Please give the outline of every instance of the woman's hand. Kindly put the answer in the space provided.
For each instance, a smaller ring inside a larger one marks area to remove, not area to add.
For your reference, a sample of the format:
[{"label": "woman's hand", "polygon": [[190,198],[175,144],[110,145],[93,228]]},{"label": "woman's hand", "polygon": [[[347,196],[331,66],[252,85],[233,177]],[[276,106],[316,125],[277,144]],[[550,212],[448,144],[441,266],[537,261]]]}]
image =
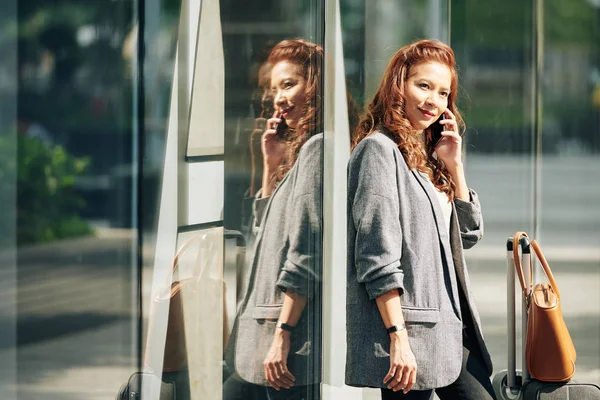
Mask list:
[{"label": "woman's hand", "polygon": [[266,129],[261,138],[261,149],[263,156],[263,165],[262,190],[262,197],[266,197],[270,196],[274,188],[273,181],[273,177],[276,173],[278,168],[281,164],[285,155],[286,149],[286,144],[278,137],[276,128],[279,123],[283,123],[281,119],[274,116],[266,121]]},{"label": "woman's hand", "polygon": [[443,137],[436,146],[435,149],[438,159],[441,160],[449,171],[462,164],[462,139],[458,132],[458,127],[455,115],[448,109],[445,112],[445,118],[439,122],[444,126],[444,131],[441,133]]},{"label": "woman's hand", "polygon": [[391,339],[390,346],[390,368],[383,381],[387,387],[395,392],[402,390],[404,394],[408,393],[412,388],[416,381],[417,366],[415,358],[409,344],[407,331],[404,329],[390,334]]},{"label": "woman's hand", "polygon": [[445,167],[452,177],[455,184],[455,196],[465,201],[470,201],[470,195],[466,181],[462,159],[462,139],[458,132],[458,127],[455,116],[450,110],[446,110],[445,115],[450,117],[439,122],[444,125],[445,129],[442,133],[443,137],[435,148],[438,158],[444,163]]},{"label": "woman's hand", "polygon": [[295,378],[287,368],[287,360],[290,348],[290,332],[284,331],[277,327],[275,333],[269,352],[268,352],[263,364],[265,377],[271,386],[278,391],[282,388],[289,389],[294,385]]},{"label": "woman's hand", "polygon": [[266,121],[266,129],[261,138],[261,149],[263,154],[265,170],[271,170],[272,173],[281,163],[285,154],[286,146],[285,142],[278,137],[276,128],[278,124],[282,123],[282,120],[275,115]]}]

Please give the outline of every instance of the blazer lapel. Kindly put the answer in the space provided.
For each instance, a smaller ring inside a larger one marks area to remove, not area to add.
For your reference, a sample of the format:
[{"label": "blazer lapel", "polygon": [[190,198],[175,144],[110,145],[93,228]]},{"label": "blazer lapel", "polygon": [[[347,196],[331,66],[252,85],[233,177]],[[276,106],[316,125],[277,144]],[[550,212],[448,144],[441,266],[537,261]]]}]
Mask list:
[{"label": "blazer lapel", "polygon": [[276,194],[284,183],[289,177],[289,171],[284,177],[276,188],[271,195],[269,200],[265,208],[260,225],[255,242],[255,249],[259,248],[261,243],[264,230],[264,224],[269,213],[272,202]]},{"label": "blazer lapel", "polygon": [[[444,216],[434,187],[425,174],[419,171],[410,169],[427,195],[429,199],[433,212],[441,248],[445,256],[447,272],[450,280],[450,284],[454,286],[453,295],[454,310],[458,317],[461,318],[460,311],[460,302],[458,296],[458,286],[455,269],[454,260],[448,229],[445,225]],[[454,205],[452,204],[453,209],[451,217],[455,217]]]},{"label": "blazer lapel", "polygon": [[423,173],[412,169],[411,171],[427,195],[431,204],[439,236],[445,253],[451,252],[451,248],[447,248],[450,243],[445,225],[443,212],[439,203],[435,189],[429,181],[428,177]]}]

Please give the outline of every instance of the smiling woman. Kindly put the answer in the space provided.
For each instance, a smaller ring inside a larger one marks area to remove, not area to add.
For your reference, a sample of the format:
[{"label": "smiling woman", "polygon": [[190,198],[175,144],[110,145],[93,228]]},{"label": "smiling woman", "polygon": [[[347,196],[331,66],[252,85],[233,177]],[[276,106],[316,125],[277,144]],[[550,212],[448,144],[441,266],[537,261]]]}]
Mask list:
[{"label": "smiling woman", "polygon": [[[482,238],[483,222],[477,194],[467,187],[462,163],[461,136],[462,120],[454,102],[458,83],[453,52],[450,47],[438,41],[423,40],[401,48],[392,58],[376,93],[358,127],[348,168],[348,272],[347,295],[348,346],[346,370],[346,384],[381,388],[382,399],[430,399],[434,390],[441,399],[481,400],[494,398],[491,382],[492,363],[484,342],[478,315],[470,290],[463,250],[473,246]],[[433,126],[436,122],[444,126],[439,142],[432,137]]]},{"label": "smiling woman", "polygon": [[448,107],[448,98],[450,91],[452,76],[451,70],[444,64],[437,62],[424,62],[413,67],[406,83],[406,101],[405,110],[407,118],[415,129],[423,130],[429,127]]},{"label": "smiling woman", "polygon": [[296,65],[287,61],[279,61],[272,69],[271,76],[272,88],[276,113],[281,119],[280,123],[286,122],[287,126],[293,129],[297,127],[299,121],[302,116],[304,106],[306,98],[306,81],[301,73],[301,69]]}]

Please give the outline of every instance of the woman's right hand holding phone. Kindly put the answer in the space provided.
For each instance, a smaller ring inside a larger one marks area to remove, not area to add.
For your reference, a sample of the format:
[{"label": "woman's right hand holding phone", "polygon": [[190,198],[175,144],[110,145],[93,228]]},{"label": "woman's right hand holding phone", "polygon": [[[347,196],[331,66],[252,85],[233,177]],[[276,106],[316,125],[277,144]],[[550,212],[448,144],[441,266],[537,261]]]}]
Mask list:
[{"label": "woman's right hand holding phone", "polygon": [[283,122],[276,112],[274,116],[267,120],[266,125],[266,129],[261,138],[261,148],[263,155],[264,168],[263,173],[262,197],[266,197],[270,195],[272,191],[272,176],[276,173],[277,169],[281,164],[285,155],[286,150],[286,146],[285,142],[281,140],[277,133],[277,126]]}]

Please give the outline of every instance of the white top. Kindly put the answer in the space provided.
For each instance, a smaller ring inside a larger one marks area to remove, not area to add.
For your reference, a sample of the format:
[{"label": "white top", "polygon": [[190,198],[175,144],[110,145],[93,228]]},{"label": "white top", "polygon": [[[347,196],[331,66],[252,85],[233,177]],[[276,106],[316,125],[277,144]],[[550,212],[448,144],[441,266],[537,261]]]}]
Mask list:
[{"label": "white top", "polygon": [[432,182],[428,179],[426,179],[428,183],[433,189],[436,194],[441,208],[443,213],[445,227],[448,234],[450,235],[450,222],[452,211],[452,206],[450,202],[446,193],[438,190]]},{"label": "white top", "polygon": [[[437,195],[438,200],[443,213],[444,218],[444,222],[448,235],[450,235],[450,223],[452,212],[452,206],[445,192],[440,192],[430,180],[426,174],[422,174],[426,179],[428,183],[434,190]],[[437,153],[434,150],[433,157],[437,160],[438,158]]]},{"label": "white top", "polygon": [[450,222],[452,211],[452,206],[450,202],[446,193],[438,191],[436,187],[436,192],[438,199],[440,205],[444,216],[444,220],[445,226],[449,235],[450,235]]}]

